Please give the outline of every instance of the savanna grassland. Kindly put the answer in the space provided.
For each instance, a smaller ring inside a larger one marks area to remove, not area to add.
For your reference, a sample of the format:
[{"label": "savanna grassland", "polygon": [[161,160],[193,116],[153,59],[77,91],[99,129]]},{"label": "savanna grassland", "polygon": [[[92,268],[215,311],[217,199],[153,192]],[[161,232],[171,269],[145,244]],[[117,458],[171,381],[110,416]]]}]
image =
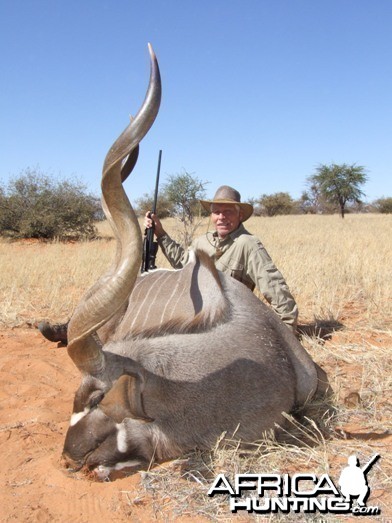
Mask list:
[{"label": "savanna grassland", "polygon": [[[367,477],[372,492],[367,504],[381,508],[381,516],[361,517],[361,521],[390,521],[392,517],[391,403],[392,367],[392,215],[352,215],[348,214],[344,220],[337,216],[286,216],[271,218],[252,217],[246,224],[248,230],[258,236],[283,274],[299,306],[303,345],[327,372],[334,392],[330,414],[302,427],[293,420],[293,432],[303,443],[280,444],[268,438],[248,454],[219,445],[208,455],[195,453],[182,459],[155,467],[146,472],[108,484],[95,484],[83,477],[71,478],[66,476],[59,463],[63,440],[72,406],[72,396],[78,384],[78,375],[65,350],[42,339],[34,327],[43,317],[55,322],[67,320],[84,292],[110,265],[115,245],[106,223],[99,224],[102,239],[84,243],[0,242],[0,333],[2,341],[0,352],[0,376],[3,384],[0,400],[0,443],[4,449],[0,504],[6,511],[5,521],[152,521],[190,521],[234,519],[223,496],[208,498],[206,494],[213,478],[221,471],[232,477],[236,473],[327,473],[337,479],[350,454],[356,454],[362,465],[376,453],[382,455]],[[304,521],[304,515],[247,516],[240,513],[236,520]],[[178,237],[178,223],[167,219],[163,225],[173,237]],[[322,515],[323,521],[349,520],[345,515]],[[167,261],[159,253],[158,266],[167,267]],[[201,224],[198,233],[206,232],[208,220]],[[307,515],[306,520],[321,520],[319,516]]]},{"label": "savanna grassland", "polygon": [[[271,218],[252,217],[246,224],[249,231],[260,238],[287,281],[299,305],[302,320],[307,321],[317,318],[338,320],[348,307],[352,313],[361,311],[368,326],[391,326],[392,278],[391,274],[392,234],[392,216],[371,214],[367,215],[349,215],[343,220],[336,216],[286,216]],[[101,240],[83,243],[0,242],[1,296],[0,323],[5,326],[15,326],[47,317],[56,321],[68,318],[84,291],[94,283],[111,262],[115,247],[107,221],[99,224]],[[173,219],[163,221],[167,230],[175,239],[178,225]],[[158,267],[169,267],[167,260],[158,253]],[[208,222],[204,220],[199,229],[200,234],[208,230]]]}]

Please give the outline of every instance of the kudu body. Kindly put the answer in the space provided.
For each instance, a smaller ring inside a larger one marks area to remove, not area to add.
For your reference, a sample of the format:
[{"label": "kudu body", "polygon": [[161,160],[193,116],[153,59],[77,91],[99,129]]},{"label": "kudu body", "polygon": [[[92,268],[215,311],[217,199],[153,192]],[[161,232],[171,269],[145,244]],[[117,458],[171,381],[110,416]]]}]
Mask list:
[{"label": "kudu body", "polygon": [[139,276],[142,244],[140,228],[121,184],[136,163],[139,143],[154,121],[159,108],[161,89],[159,70],[155,55],[150,46],[151,76],[146,98],[139,112],[109,151],[103,168],[102,189],[103,208],[116,236],[117,250],[113,265],[88,292],[75,310],[68,329],[68,353],[82,373],[82,382],[75,396],[73,412],[63,451],[67,466],[77,469],[85,466],[101,475],[114,468],[142,466],[151,462],[173,458],[190,449],[211,447],[222,434],[248,442],[258,440],[265,431],[284,421],[282,414],[312,398],[320,386],[317,367],[292,333],[268,307],[262,303],[242,284],[216,270],[212,261],[203,253],[197,253],[183,269],[178,271],[158,270]]}]

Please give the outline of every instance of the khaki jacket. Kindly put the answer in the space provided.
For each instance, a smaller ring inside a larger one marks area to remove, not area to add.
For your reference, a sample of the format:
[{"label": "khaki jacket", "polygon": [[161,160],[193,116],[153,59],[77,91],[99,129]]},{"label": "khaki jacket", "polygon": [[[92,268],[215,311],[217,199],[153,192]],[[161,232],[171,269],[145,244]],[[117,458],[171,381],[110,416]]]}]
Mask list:
[{"label": "khaki jacket", "polygon": [[[231,276],[244,284],[253,291],[255,286],[284,322],[295,330],[298,316],[298,308],[282,275],[276,267],[260,241],[252,235],[241,225],[223,240],[218,239],[217,233],[208,233],[196,239],[190,247],[194,250],[199,249],[205,251],[214,259],[217,269]],[[188,260],[189,252],[166,235],[158,239],[160,247],[173,268],[178,269],[183,267]]]}]

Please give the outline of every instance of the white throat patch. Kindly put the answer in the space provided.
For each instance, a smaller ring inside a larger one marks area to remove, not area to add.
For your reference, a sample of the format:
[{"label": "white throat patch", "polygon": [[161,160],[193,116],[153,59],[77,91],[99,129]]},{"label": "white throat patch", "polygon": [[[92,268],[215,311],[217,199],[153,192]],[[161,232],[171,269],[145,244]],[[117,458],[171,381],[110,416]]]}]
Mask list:
[{"label": "white throat patch", "polygon": [[128,447],[127,442],[127,435],[126,430],[123,424],[117,424],[116,427],[118,431],[117,434],[117,446],[118,450],[122,453],[126,452]]},{"label": "white throat patch", "polygon": [[84,417],[90,412],[90,408],[89,407],[85,407],[85,409],[81,412],[77,413],[73,413],[71,416],[70,422],[70,426],[74,426],[75,425]]}]

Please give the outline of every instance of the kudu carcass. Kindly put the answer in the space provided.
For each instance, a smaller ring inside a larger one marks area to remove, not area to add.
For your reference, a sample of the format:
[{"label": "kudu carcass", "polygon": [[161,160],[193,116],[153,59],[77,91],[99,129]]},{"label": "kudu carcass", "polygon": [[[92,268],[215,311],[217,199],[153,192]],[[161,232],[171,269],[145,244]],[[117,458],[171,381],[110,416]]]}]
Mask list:
[{"label": "kudu carcass", "polygon": [[85,467],[101,476],[114,469],[144,466],[149,463],[173,458],[190,449],[211,447],[222,434],[247,442],[258,440],[266,430],[285,422],[281,412],[288,412],[312,398],[320,386],[317,366],[291,332],[269,308],[258,300],[244,285],[216,270],[212,261],[202,253],[196,253],[182,270],[157,270],[138,277],[142,248],[141,230],[121,184],[136,163],[139,143],[151,126],[158,112],[161,94],[160,74],[156,58],[150,46],[151,70],[149,87],[141,109],[110,149],[104,162],[102,182],[102,200],[105,213],[113,229],[117,243],[116,256],[112,266],[87,293],[75,310],[68,328],[68,353],[82,374],[82,382],[75,396],[71,421],[66,437],[63,453],[66,466],[74,470]]}]

